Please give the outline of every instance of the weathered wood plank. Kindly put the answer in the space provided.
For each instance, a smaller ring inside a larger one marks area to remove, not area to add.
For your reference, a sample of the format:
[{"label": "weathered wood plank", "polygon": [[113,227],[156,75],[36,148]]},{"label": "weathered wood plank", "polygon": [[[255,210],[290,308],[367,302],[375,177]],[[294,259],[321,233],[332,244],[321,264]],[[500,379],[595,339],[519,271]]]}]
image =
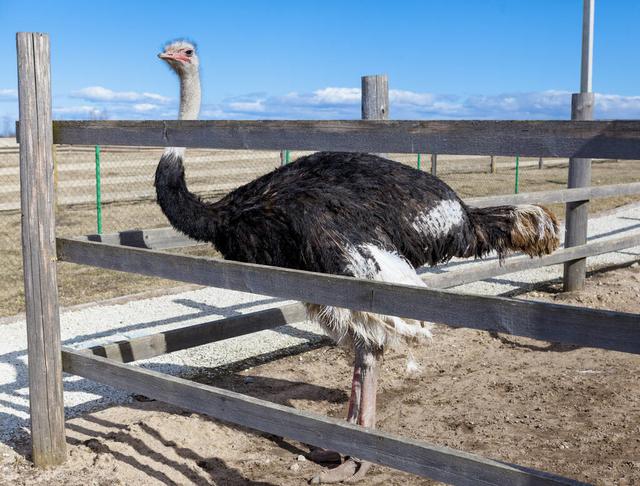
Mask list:
[{"label": "weathered wood plank", "polygon": [[67,348],[63,352],[64,371],[109,385],[147,396],[228,422],[272,434],[331,449],[366,460],[455,485],[508,485],[521,486],[554,485],[571,485],[582,484],[575,481],[522,467],[491,460],[467,453],[414,440],[397,437],[381,431],[363,428],[338,420],[276,404],[230,391],[115,362],[101,357],[91,356]]},{"label": "weathered wood plank", "polygon": [[[586,244],[588,220],[588,201],[568,202],[566,206],[565,235],[565,247]],[[587,187],[591,185],[591,158],[571,158],[569,163],[568,180],[568,188]],[[586,278],[586,259],[582,258],[564,264],[563,287],[565,291],[570,291],[583,289]],[[571,116],[572,120],[592,120],[595,98],[594,93],[582,92],[572,95]],[[583,69],[585,61],[583,51]]]},{"label": "weathered wood plank", "polygon": [[617,184],[553,190],[524,193],[472,198],[465,199],[465,203],[471,206],[480,207],[485,207],[501,205],[507,205],[528,204],[532,203],[539,204],[562,203],[574,201],[581,201],[598,198],[611,197],[640,194],[640,182]]},{"label": "weathered wood plank", "polygon": [[109,244],[151,249],[163,249],[183,247],[202,245],[203,243],[192,239],[170,227],[159,228],[140,230],[128,230],[116,233],[98,234],[93,234],[77,237],[78,240],[100,242]]},{"label": "weathered wood plank", "polygon": [[[81,350],[88,353],[123,362],[127,362],[145,359],[187,348],[301,321],[306,320],[306,311],[303,305],[295,303],[279,308],[269,309],[163,332],[157,333]],[[600,254],[640,245],[640,234],[590,243],[582,246],[559,250],[552,255],[534,259],[525,256],[506,259],[502,264],[494,261],[486,262],[470,268],[455,269],[444,273],[421,275],[430,288],[445,289],[496,276],[533,268],[561,263],[570,259]]]},{"label": "weathered wood plank", "polygon": [[549,157],[577,157],[631,159],[640,158],[640,120],[592,121],[364,121],[360,120],[340,121],[266,121],[54,121],[54,143],[102,145],[178,146],[229,149],[263,149],[278,150],[285,146],[292,150],[325,150],[363,152],[420,153]]},{"label": "weathered wood plank", "polygon": [[78,350],[81,353],[99,356],[125,363],[153,357],[185,349],[231,338],[306,320],[306,310],[302,304],[291,304],[283,307],[263,310],[176,329]]},{"label": "weathered wood plank", "polygon": [[388,78],[386,75],[370,75],[361,77],[361,118],[364,120],[388,120],[389,116],[389,101]]},{"label": "weathered wood plank", "polygon": [[44,467],[63,463],[66,458],[62,378],[60,332],[56,270],[53,157],[51,122],[50,56],[49,37],[45,34],[21,32],[17,34],[17,44],[20,128],[21,135],[20,152],[20,168],[22,223],[22,246],[27,332],[30,411],[33,460],[36,465]]},{"label": "weathered wood plank", "polygon": [[556,342],[636,353],[640,353],[640,317],[636,315],[529,301],[461,294],[404,285],[397,285],[353,278],[238,262],[170,254],[157,251],[58,238],[58,255],[61,260],[199,284],[279,297],[283,298],[436,322],[449,325],[505,333]]},{"label": "weathered wood plank", "polygon": [[603,241],[598,241],[559,250],[550,255],[539,258],[532,258],[525,256],[508,258],[501,263],[494,261],[487,262],[476,265],[471,268],[462,268],[438,274],[429,274],[422,277],[429,287],[438,288],[448,288],[497,276],[530,269],[557,264],[578,259],[616,251],[640,245],[640,233],[613,239],[609,238]]},{"label": "weathered wood plank", "polygon": [[[364,120],[388,120],[389,116],[389,100],[388,77],[384,75],[361,76],[361,118]],[[382,157],[387,157],[387,153],[379,152],[376,154]]]}]

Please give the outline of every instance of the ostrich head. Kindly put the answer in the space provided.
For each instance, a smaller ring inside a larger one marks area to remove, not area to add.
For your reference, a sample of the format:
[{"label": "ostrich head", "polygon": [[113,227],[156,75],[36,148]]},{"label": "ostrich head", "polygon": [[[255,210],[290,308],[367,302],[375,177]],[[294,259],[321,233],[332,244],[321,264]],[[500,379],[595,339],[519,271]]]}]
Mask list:
[{"label": "ostrich head", "polygon": [[180,104],[179,119],[184,120],[192,120],[197,119],[199,114],[201,97],[199,73],[199,61],[194,43],[184,40],[176,40],[166,44],[163,51],[157,56],[161,59],[165,61],[178,76],[180,80]]},{"label": "ostrich head", "polygon": [[199,66],[199,60],[196,51],[196,46],[191,42],[184,40],[177,40],[166,44],[163,51],[157,56],[162,59],[180,76],[192,74],[197,74]]}]

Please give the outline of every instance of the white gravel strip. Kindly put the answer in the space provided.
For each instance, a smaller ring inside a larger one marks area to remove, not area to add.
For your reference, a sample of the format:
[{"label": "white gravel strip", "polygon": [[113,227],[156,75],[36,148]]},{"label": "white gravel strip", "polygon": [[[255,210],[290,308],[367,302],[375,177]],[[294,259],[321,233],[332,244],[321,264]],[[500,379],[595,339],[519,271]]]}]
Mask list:
[{"label": "white gravel strip", "polygon": [[[83,347],[158,332],[281,305],[283,301],[269,297],[213,288],[196,290],[115,304],[111,303],[64,311],[61,316],[62,338],[64,346]],[[301,323],[169,354],[141,362],[142,366],[159,371],[188,377],[202,369],[225,365],[304,343],[317,341],[322,338],[321,329],[310,323]],[[17,319],[1,326],[2,338],[0,342],[0,442],[9,442],[11,438],[28,427],[29,405],[26,359],[26,328],[24,318]],[[132,400],[128,393],[78,377],[64,376],[65,404],[68,418],[98,407]],[[558,278],[562,273],[562,264],[507,275],[458,287],[459,291],[489,295],[498,295],[537,283]],[[614,238],[640,230],[640,204],[627,206],[607,215],[590,220],[589,228],[590,238]],[[589,258],[589,268],[629,262],[640,258],[640,247]],[[473,266],[474,262],[453,261],[448,268],[458,268],[462,265]]]}]

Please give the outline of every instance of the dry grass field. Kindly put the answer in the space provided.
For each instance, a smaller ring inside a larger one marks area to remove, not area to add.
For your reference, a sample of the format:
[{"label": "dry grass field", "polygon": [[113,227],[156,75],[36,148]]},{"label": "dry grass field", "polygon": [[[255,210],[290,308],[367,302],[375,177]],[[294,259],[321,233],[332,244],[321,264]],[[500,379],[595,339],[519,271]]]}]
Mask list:
[{"label": "dry grass field", "polygon": [[[154,201],[153,175],[161,149],[103,148],[101,158],[103,232],[166,226],[167,222]],[[58,186],[57,231],[59,235],[70,236],[96,232],[94,148],[90,147],[62,147],[57,150],[57,181]],[[280,152],[190,150],[187,155],[187,176],[190,187],[205,198],[213,199],[280,165]],[[61,262],[59,269],[61,303],[66,306],[177,285],[175,282],[106,271]],[[514,158],[496,157],[497,173],[489,173],[489,157],[439,156],[437,173],[464,198],[479,196],[514,193]],[[13,315],[24,310],[20,246],[20,215],[17,209],[0,210],[0,247],[5,263],[0,269],[0,316]],[[545,167],[539,170],[537,159],[525,158],[520,160],[519,183],[520,193],[567,187],[567,160],[545,160]],[[595,161],[593,165],[593,185],[599,185],[640,181],[640,164],[636,161]],[[0,208],[17,208],[19,204],[18,154],[0,152]],[[591,212],[607,210],[638,199],[633,197],[598,199],[592,203]],[[412,154],[391,154],[391,158],[413,166],[417,166],[417,156]],[[184,251],[215,256],[215,251],[205,246]],[[430,170],[429,157],[422,156],[421,170]],[[556,205],[552,207],[561,218],[564,212],[563,205]],[[303,153],[291,153],[292,161]]]}]

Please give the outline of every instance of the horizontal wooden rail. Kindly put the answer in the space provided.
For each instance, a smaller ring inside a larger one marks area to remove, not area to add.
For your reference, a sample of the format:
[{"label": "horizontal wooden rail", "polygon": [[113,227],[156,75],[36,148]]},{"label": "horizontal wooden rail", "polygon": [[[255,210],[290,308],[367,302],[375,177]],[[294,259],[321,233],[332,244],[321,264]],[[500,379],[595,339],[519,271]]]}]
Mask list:
[{"label": "horizontal wooden rail", "polygon": [[627,248],[631,248],[640,245],[640,232],[631,235],[615,238],[610,238],[573,247],[560,249],[552,254],[538,258],[532,258],[525,256],[508,258],[501,263],[497,261],[490,261],[437,274],[428,274],[421,276],[430,288],[449,288],[497,276],[540,267],[558,264],[573,260],[621,250]]},{"label": "horizontal wooden rail", "polygon": [[459,294],[438,290],[357,279],[347,277],[230,261],[172,254],[151,250],[57,238],[58,259],[65,261],[222,288],[383,314],[436,322],[453,326],[505,333],[556,342],[636,353],[640,353],[640,317],[636,315],[530,301],[518,301],[506,298]]},{"label": "horizontal wooden rail", "polygon": [[516,486],[569,485],[583,484],[576,481],[518,466],[495,461],[457,450],[399,437],[377,430],[362,428],[347,422],[299,410],[218,388],[192,382],[187,380],[89,355],[70,349],[63,349],[63,371],[115,387],[143,395],[224,421],[272,434],[327,448],[380,464],[454,485],[502,485],[507,484]]},{"label": "horizontal wooden rail", "polygon": [[159,228],[140,230],[128,230],[115,233],[97,234],[93,234],[77,237],[78,240],[98,242],[114,245],[119,245],[131,247],[153,249],[165,249],[194,246],[204,244],[192,239],[170,227]]},{"label": "horizontal wooden rail", "polygon": [[552,157],[576,157],[630,159],[640,159],[640,120],[591,121],[370,121],[357,120],[341,121],[269,121],[53,121],[54,143],[93,145],[106,145],[172,146],[229,149],[263,149],[322,150],[361,152],[418,153]]},{"label": "horizontal wooden rail", "polygon": [[616,184],[575,188],[543,191],[524,193],[470,198],[464,200],[469,206],[484,207],[503,205],[564,203],[610,197],[615,197],[640,194],[640,182],[632,182],[634,183]]},{"label": "horizontal wooden rail", "polygon": [[256,332],[306,320],[306,308],[300,304],[290,304],[282,307],[268,309],[211,321],[162,332],[77,350],[81,353],[100,356],[124,363],[150,358],[173,352]]},{"label": "horizontal wooden rail", "polygon": [[[256,332],[306,320],[306,309],[302,304],[294,303],[282,307],[253,312],[172,330],[156,333],[80,350],[85,353],[97,355],[121,362],[128,362],[150,358],[168,353]],[[590,243],[586,245],[560,250],[552,255],[534,259],[527,257],[516,257],[508,259],[501,264],[495,261],[481,263],[470,268],[466,266],[439,274],[423,274],[422,278],[430,288],[444,289],[500,275],[537,267],[561,263],[572,259],[600,254],[640,245],[640,234]]]}]

